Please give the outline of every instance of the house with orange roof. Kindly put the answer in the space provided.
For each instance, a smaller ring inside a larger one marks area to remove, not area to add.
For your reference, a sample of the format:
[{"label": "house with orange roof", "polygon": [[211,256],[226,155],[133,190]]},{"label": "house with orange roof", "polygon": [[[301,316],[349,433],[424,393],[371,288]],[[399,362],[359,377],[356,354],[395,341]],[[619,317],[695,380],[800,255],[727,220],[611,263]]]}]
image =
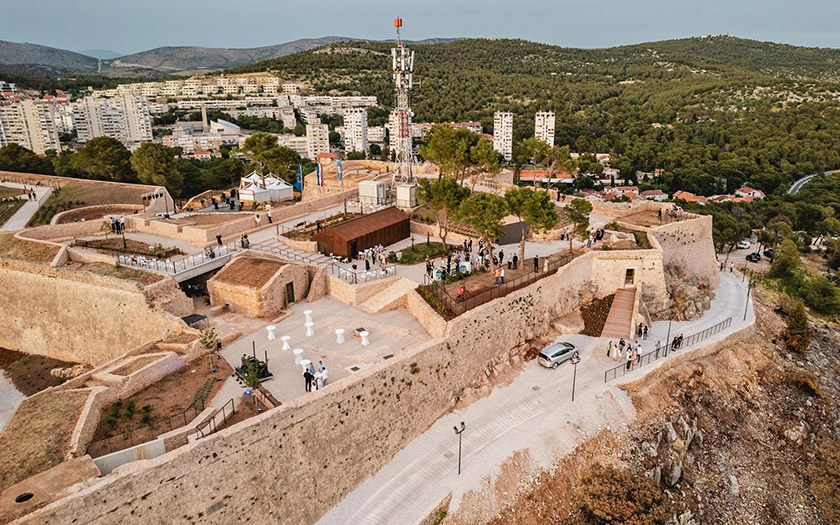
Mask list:
[{"label": "house with orange roof", "polygon": [[697,203],[701,205],[707,204],[707,199],[703,196],[699,196],[687,191],[680,190],[674,193],[673,198],[676,200],[683,200],[687,202]]}]

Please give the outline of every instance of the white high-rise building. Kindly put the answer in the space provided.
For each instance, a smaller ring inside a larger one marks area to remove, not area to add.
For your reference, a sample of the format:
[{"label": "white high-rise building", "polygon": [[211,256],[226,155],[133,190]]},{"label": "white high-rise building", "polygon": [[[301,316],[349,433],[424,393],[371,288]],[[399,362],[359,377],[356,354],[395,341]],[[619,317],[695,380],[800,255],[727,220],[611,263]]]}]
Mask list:
[{"label": "white high-rise building", "polygon": [[74,118],[78,141],[83,143],[95,137],[106,136],[119,140],[128,146],[135,146],[142,142],[148,142],[153,140],[151,117],[145,99],[131,95],[126,94],[111,98],[86,97],[75,104],[74,111]]},{"label": "white high-rise building", "polygon": [[361,152],[367,154],[368,150],[367,112],[364,108],[347,109],[344,114],[344,143],[346,152]]},{"label": "white high-rise building", "polygon": [[52,103],[36,100],[23,100],[23,101],[6,105],[0,105],[0,146],[13,143],[20,145],[38,154],[43,154],[50,149],[60,151],[60,145],[56,123],[56,109]]},{"label": "white high-rise building", "polygon": [[329,126],[326,124],[307,124],[306,128],[307,150],[307,158],[308,158],[314,161],[317,155],[324,153],[329,153]]},{"label": "white high-rise building", "polygon": [[512,159],[513,131],[513,114],[510,112],[496,112],[494,116],[493,146],[496,151],[503,155],[506,162]]},{"label": "white high-rise building", "polygon": [[535,120],[535,137],[540,140],[553,147],[554,146],[555,132],[555,114],[552,112],[537,112]]}]

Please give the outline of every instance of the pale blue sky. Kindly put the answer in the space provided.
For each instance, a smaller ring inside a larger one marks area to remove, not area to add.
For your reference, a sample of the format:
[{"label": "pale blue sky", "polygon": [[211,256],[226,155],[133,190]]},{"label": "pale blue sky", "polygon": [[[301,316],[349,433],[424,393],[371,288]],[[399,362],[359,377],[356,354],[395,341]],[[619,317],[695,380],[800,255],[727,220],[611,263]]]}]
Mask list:
[{"label": "pale blue sky", "polygon": [[398,15],[405,19],[404,36],[409,39],[436,37],[512,37],[572,47],[601,47],[707,34],[728,34],[749,38],[802,45],[840,48],[840,0],[413,0],[305,0],[0,0],[0,40],[36,43],[75,50],[100,48],[129,53],[165,45],[195,45],[219,47],[252,47],[280,43],[300,38],[333,35],[375,39],[389,38],[393,35],[392,19]]}]

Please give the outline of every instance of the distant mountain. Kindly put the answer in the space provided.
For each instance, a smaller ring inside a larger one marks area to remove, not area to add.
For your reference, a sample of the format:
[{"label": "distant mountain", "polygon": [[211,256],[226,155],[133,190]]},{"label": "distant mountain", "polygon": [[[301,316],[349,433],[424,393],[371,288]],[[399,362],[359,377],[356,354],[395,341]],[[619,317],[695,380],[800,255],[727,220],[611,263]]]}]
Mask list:
[{"label": "distant mountain", "polygon": [[230,68],[276,58],[342,41],[352,40],[344,37],[329,36],[315,39],[302,39],[282,44],[255,48],[219,48],[197,47],[162,47],[120,57],[106,62],[108,70],[115,71],[139,68],[156,70],[165,74],[189,71],[216,70]]},{"label": "distant mountain", "polygon": [[55,72],[96,72],[98,62],[97,58],[66,50],[28,43],[17,43],[0,40],[0,66],[15,66],[11,68],[23,74],[28,68],[41,71],[48,70]]},{"label": "distant mountain", "polygon": [[123,55],[122,53],[118,53],[110,50],[102,49],[94,49],[90,50],[84,50],[78,51],[78,53],[93,57],[99,59],[103,59],[108,60],[117,58]]}]

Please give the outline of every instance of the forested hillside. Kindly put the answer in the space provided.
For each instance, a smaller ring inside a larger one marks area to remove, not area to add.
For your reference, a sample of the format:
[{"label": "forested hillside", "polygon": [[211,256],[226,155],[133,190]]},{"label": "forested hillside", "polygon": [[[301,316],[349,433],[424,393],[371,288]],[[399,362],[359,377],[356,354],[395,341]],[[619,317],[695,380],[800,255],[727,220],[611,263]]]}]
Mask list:
[{"label": "forested hillside", "polygon": [[[668,171],[667,187],[709,194],[721,189],[715,178],[726,177],[729,187],[746,181],[768,192],[781,191],[798,175],[840,167],[840,50],[804,48],[725,37],[706,37],[661,42],[598,50],[570,49],[518,40],[463,40],[446,44],[415,46],[418,86],[412,94],[416,121],[480,120],[488,132],[492,131],[492,115],[497,110],[514,111],[516,140],[533,135],[533,115],[538,109],[557,112],[557,144],[569,144],[574,152],[613,152],[613,164],[627,174],[659,168]],[[391,105],[390,60],[388,43],[355,42],[339,44],[233,70],[237,72],[273,70],[283,77],[304,80],[318,90],[376,95],[385,106]]]}]

